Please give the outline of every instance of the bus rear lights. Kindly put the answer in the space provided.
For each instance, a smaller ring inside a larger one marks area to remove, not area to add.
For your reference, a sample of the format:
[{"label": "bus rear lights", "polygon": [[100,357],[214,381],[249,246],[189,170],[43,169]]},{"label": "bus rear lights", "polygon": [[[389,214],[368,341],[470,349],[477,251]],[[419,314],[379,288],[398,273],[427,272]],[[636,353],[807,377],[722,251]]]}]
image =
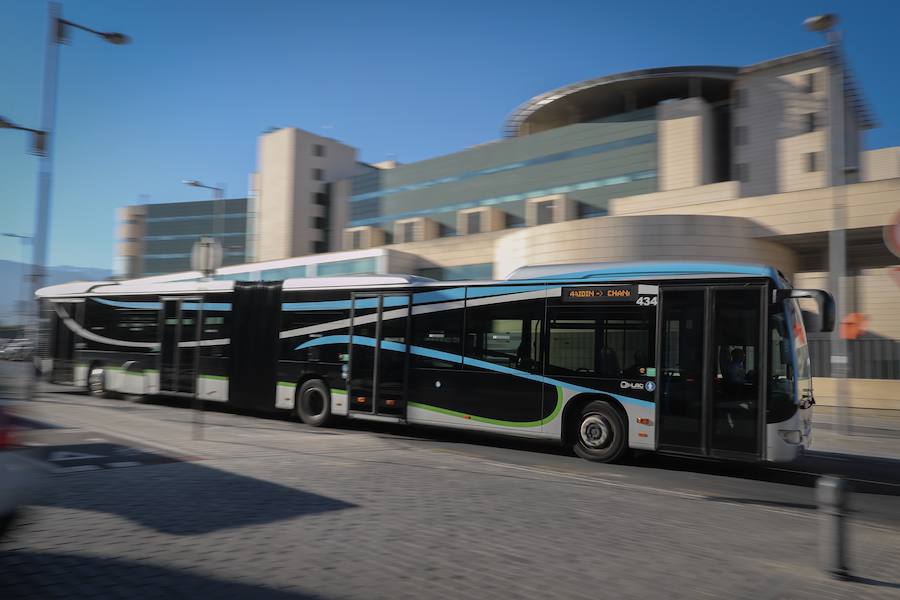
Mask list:
[{"label": "bus rear lights", "polygon": [[362,404],[366,403],[367,399],[366,397],[362,396],[357,396],[355,399],[355,400],[358,404]]},{"label": "bus rear lights", "polygon": [[799,430],[779,430],[779,434],[787,443],[796,445],[802,443],[802,432]]},{"label": "bus rear lights", "polygon": [[637,417],[636,422],[641,425],[646,425],[648,426],[652,424],[652,423],[651,419],[647,418],[638,418]]},{"label": "bus rear lights", "polygon": [[392,407],[396,406],[396,400],[394,399],[389,399],[385,400],[385,405],[388,407]]}]

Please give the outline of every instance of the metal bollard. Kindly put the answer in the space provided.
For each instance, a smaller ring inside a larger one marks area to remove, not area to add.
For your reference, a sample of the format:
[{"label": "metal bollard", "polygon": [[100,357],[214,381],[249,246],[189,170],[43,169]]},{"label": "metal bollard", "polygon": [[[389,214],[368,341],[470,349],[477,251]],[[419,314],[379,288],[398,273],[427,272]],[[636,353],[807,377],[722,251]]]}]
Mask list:
[{"label": "metal bollard", "polygon": [[820,556],[824,570],[833,578],[846,580],[851,578],[847,562],[847,539],[848,487],[846,482],[842,478],[835,476],[821,476],[816,483],[816,497],[819,508],[821,524],[820,545]]}]

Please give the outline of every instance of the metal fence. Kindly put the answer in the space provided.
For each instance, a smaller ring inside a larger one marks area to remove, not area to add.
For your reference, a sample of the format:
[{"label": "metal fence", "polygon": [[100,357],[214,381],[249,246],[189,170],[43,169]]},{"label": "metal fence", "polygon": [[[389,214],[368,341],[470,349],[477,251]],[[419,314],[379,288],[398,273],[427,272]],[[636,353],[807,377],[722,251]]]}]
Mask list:
[{"label": "metal fence", "polygon": [[[900,341],[891,339],[879,338],[871,339],[848,340],[849,378],[881,379],[900,379]],[[831,351],[831,342],[829,338],[815,339],[811,337],[809,343],[813,377],[831,377],[830,355]]]}]

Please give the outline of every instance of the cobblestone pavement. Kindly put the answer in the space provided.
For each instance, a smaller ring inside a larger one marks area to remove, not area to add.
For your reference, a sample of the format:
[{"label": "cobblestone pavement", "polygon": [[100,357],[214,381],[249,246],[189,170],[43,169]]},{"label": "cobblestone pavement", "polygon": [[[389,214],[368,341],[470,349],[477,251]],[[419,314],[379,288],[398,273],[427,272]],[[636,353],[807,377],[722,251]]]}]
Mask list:
[{"label": "cobblestone pavement", "polygon": [[128,445],[172,459],[121,467],[57,472],[51,485],[0,547],[0,598],[476,598],[900,598],[900,530],[893,523],[856,523],[852,531],[852,568],[859,582],[834,582],[817,569],[817,515],[808,504],[762,500],[753,481],[717,475],[723,493],[712,495],[699,489],[696,473],[667,472],[668,479],[641,478],[640,467],[591,465],[542,447],[463,451],[438,436],[406,436],[402,430],[357,427],[317,430],[283,419],[262,419],[233,414],[207,413],[203,440],[191,440],[190,412],[173,404],[97,400],[72,394],[47,394],[29,410],[28,417],[60,426],[27,434],[27,439],[75,454],[82,443]]}]

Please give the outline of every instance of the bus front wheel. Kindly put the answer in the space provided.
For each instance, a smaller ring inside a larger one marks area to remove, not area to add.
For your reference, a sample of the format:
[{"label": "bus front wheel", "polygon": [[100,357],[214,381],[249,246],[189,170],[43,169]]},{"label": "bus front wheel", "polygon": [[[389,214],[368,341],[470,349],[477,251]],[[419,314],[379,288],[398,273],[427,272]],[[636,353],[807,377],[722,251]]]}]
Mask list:
[{"label": "bus front wheel", "polygon": [[571,437],[573,453],[587,460],[598,462],[613,462],[622,458],[627,450],[627,431],[625,422],[619,412],[615,408],[605,401],[596,400],[588,403],[579,411],[572,423]]},{"label": "bus front wheel", "polygon": [[325,426],[331,418],[331,405],[330,390],[322,380],[313,379],[304,382],[298,391],[295,401],[295,411],[303,423],[315,427]]}]

